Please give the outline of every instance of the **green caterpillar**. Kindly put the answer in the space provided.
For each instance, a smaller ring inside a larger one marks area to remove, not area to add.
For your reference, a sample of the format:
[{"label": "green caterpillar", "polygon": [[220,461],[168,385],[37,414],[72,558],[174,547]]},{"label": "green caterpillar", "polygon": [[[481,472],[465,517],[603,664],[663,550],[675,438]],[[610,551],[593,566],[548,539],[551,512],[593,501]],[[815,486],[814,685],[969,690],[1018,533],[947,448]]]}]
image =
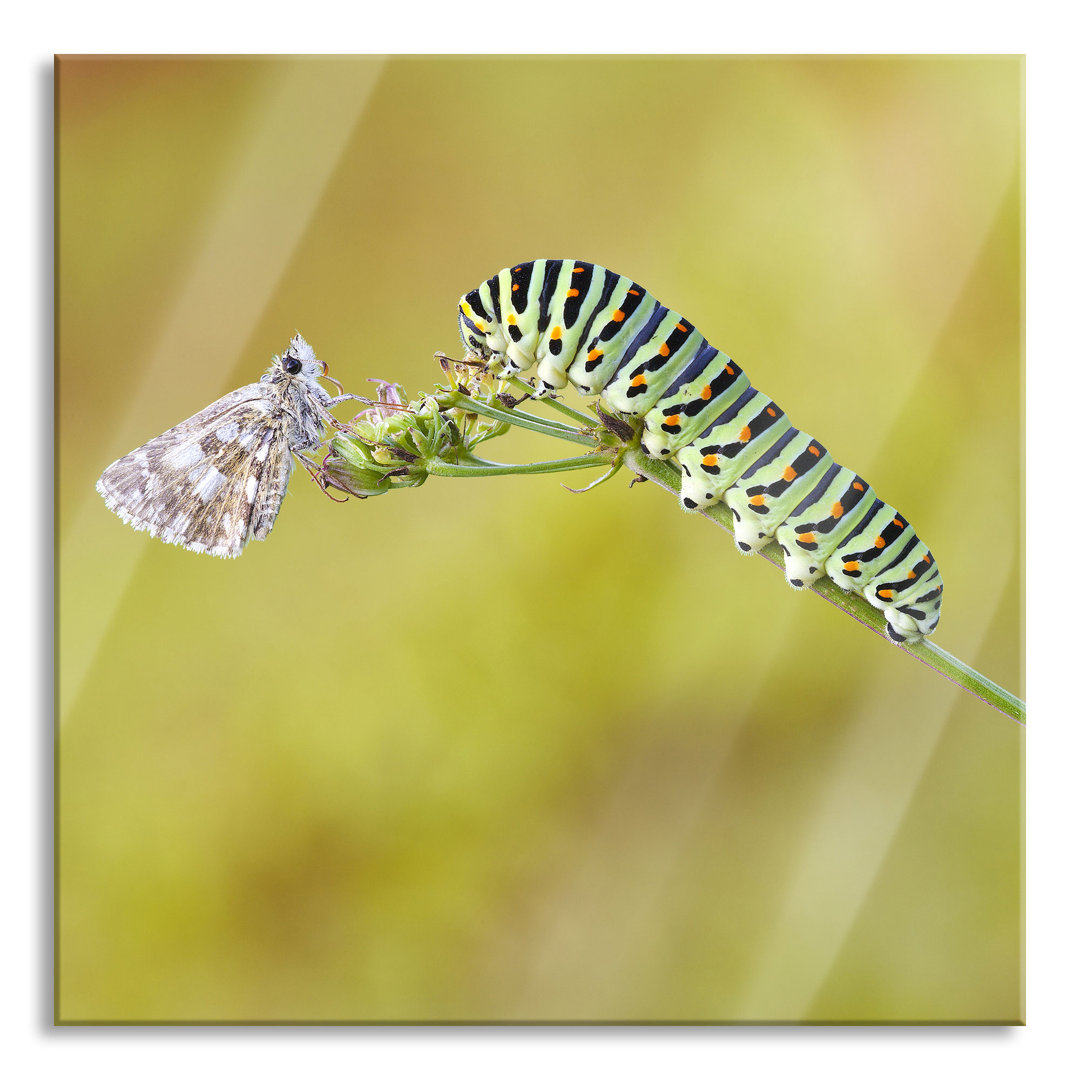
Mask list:
[{"label": "green caterpillar", "polygon": [[570,260],[536,260],[506,268],[461,298],[458,321],[466,349],[497,375],[537,370],[541,396],[572,383],[582,394],[597,395],[614,412],[642,420],[641,447],[647,454],[675,458],[682,470],[681,499],[689,511],[721,498],[732,510],[737,548],[751,554],[775,536],[784,553],[787,580],[797,590],[809,586],[822,571],[845,591],[858,591],[885,615],[888,635],[898,644],[933,633],[940,616],[942,582],[935,559],[908,522],[853,471],[838,465],[820,442],[794,427],[778,404],[754,388],[735,361],[709,344],[689,321],[657,301],[635,281],[590,263]]}]

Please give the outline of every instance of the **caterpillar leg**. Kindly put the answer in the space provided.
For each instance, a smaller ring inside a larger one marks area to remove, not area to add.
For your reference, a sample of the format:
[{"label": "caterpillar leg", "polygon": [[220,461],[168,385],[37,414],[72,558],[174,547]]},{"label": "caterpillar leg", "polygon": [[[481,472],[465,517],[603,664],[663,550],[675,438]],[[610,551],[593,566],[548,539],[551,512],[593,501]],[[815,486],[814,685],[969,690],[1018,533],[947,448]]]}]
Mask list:
[{"label": "caterpillar leg", "polygon": [[822,566],[820,558],[816,559],[807,553],[800,551],[790,552],[784,547],[785,561],[784,568],[787,581],[794,588],[800,590],[810,587],[815,583],[822,572]]},{"label": "caterpillar leg", "polygon": [[743,554],[752,554],[759,550],[769,541],[770,535],[764,530],[756,516],[740,503],[737,491],[734,498],[729,498],[734,489],[724,494],[724,499],[732,509],[734,538],[737,549]]},{"label": "caterpillar leg", "polygon": [[707,483],[699,477],[691,475],[688,469],[684,465],[684,473],[680,489],[680,500],[684,508],[688,511],[693,511],[707,506],[715,501],[716,493],[714,486]]},{"label": "caterpillar leg", "polygon": [[909,616],[890,608],[885,608],[884,613],[886,620],[886,631],[888,636],[894,643],[901,644],[918,639],[924,636],[923,632],[916,621]]},{"label": "caterpillar leg", "polygon": [[939,622],[941,587],[939,583],[935,589],[917,599],[909,595],[905,603],[902,598],[884,605],[880,600],[881,586],[868,585],[861,591],[869,602],[882,611],[886,618],[886,630],[891,640],[898,643],[918,640],[933,633]]},{"label": "caterpillar leg", "polygon": [[567,385],[568,381],[564,368],[558,363],[557,359],[549,356],[544,356],[539,361],[537,369],[538,385],[535,397],[540,398],[551,394]]}]

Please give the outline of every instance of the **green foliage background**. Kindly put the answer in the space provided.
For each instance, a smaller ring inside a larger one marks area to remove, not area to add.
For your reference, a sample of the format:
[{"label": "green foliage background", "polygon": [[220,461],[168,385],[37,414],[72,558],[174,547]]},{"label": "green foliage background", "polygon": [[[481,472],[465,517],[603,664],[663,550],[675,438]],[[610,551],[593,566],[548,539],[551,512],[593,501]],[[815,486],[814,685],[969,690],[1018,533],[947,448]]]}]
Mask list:
[{"label": "green foliage background", "polygon": [[[420,392],[440,377],[431,353],[457,350],[456,298],[504,265],[537,257],[582,257],[634,276],[743,364],[753,380],[913,521],[940,561],[947,589],[938,643],[1021,696],[1022,60],[1011,58],[726,58],[64,59],[58,64],[58,557],[57,1008],[60,1021],[1015,1021],[1022,1018],[1022,730],[813,597],[792,593],[770,565],[738,556],[728,539],[650,484],[569,496],[552,477],[449,482],[340,507],[297,473],[273,536],[230,563],[195,556],[131,532],[106,511],[92,485],[108,462],[260,373],[298,328],[354,393],[378,376]],[[567,453],[515,433],[496,445],[515,461]]]}]

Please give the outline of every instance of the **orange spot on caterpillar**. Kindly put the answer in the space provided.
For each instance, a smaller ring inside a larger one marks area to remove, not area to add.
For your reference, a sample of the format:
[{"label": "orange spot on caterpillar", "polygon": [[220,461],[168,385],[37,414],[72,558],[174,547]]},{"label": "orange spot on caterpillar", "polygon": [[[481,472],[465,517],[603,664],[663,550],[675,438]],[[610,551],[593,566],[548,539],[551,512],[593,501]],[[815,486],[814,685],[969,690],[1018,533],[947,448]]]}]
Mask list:
[{"label": "orange spot on caterpillar", "polygon": [[910,570],[907,575],[908,579],[913,579],[917,576],[914,570]]},{"label": "orange spot on caterpillar", "polygon": [[832,516],[838,519],[843,516],[843,508],[842,503],[838,501],[833,504],[831,511]]},{"label": "orange spot on caterpillar", "polygon": [[855,490],[860,491],[865,490],[864,485],[859,482],[854,482],[852,486]]},{"label": "orange spot on caterpillar", "polygon": [[702,461],[703,466],[713,467],[717,465],[718,460],[716,454],[710,454],[703,456]]},{"label": "orange spot on caterpillar", "polygon": [[812,543],[815,539],[815,535],[812,531],[802,534],[797,536],[797,540],[804,543]]},{"label": "orange spot on caterpillar", "polygon": [[790,465],[785,468],[783,475],[783,479],[789,483],[795,479],[798,475],[795,469]]},{"label": "orange spot on caterpillar", "polygon": [[892,589],[879,589],[876,594],[882,599],[888,600],[892,599],[894,594]]},{"label": "orange spot on caterpillar", "polygon": [[733,368],[729,364],[725,366],[725,373],[729,375],[729,376],[734,374]]},{"label": "orange spot on caterpillar", "polygon": [[893,523],[899,527],[903,527],[904,523],[900,517],[893,518]]},{"label": "orange spot on caterpillar", "polygon": [[612,321],[617,322],[623,321],[625,317],[625,313],[621,309],[614,311],[611,317]]},{"label": "orange spot on caterpillar", "polygon": [[582,267],[575,267],[572,272],[576,274],[576,273],[580,273],[584,272],[584,268]]},{"label": "orange spot on caterpillar", "polygon": [[600,358],[603,354],[601,350],[598,349],[594,349],[589,352],[587,357],[587,361],[590,362],[594,361]]},{"label": "orange spot on caterpillar", "polygon": [[766,411],[770,417],[775,417],[777,412],[771,407],[767,407]]},{"label": "orange spot on caterpillar", "polygon": [[687,328],[681,321],[677,325],[676,329],[682,332],[686,332]]},{"label": "orange spot on caterpillar", "polygon": [[859,567],[859,562],[854,560],[844,563],[843,569],[847,571],[852,572],[857,571]]},{"label": "orange spot on caterpillar", "polygon": [[739,435],[738,440],[740,442],[745,443],[749,441],[751,437],[751,431],[749,426],[744,426]]},{"label": "orange spot on caterpillar", "polygon": [[558,340],[561,336],[561,327],[557,326],[552,329],[550,336],[551,340]]},{"label": "orange spot on caterpillar", "polygon": [[701,390],[700,395],[701,399],[708,401],[712,395],[712,390],[711,385],[707,385]]},{"label": "orange spot on caterpillar", "polygon": [[567,297],[570,298],[577,297],[579,294],[579,290],[575,288],[567,290]]},{"label": "orange spot on caterpillar", "polygon": [[816,447],[811,444],[808,448],[809,452],[816,457],[820,457],[820,450]]},{"label": "orange spot on caterpillar", "polygon": [[665,343],[660,345],[659,350],[659,355],[666,357],[670,352],[669,346]]},{"label": "orange spot on caterpillar", "polygon": [[507,315],[507,323],[511,325],[516,324],[516,318],[513,312]]},{"label": "orange spot on caterpillar", "polygon": [[929,553],[927,553],[924,557],[923,561],[929,563],[932,561]]},{"label": "orange spot on caterpillar", "polygon": [[677,415],[675,416],[666,417],[662,424],[673,429],[677,429],[681,423],[680,419]]},{"label": "orange spot on caterpillar", "polygon": [[512,291],[518,291],[519,289],[519,285],[515,282],[512,286]]},{"label": "orange spot on caterpillar", "polygon": [[759,506],[764,505],[765,501],[765,497],[762,495],[755,495],[749,499],[749,505]]},{"label": "orange spot on caterpillar", "polygon": [[637,375],[631,380],[630,385],[633,386],[638,386],[645,385],[646,379],[644,375]]},{"label": "orange spot on caterpillar", "polygon": [[885,545],[885,541],[882,536],[878,536],[874,542],[874,546],[879,549],[883,549]]},{"label": "orange spot on caterpillar", "polygon": [[638,296],[641,295],[640,291],[633,289],[629,289],[628,295]]}]

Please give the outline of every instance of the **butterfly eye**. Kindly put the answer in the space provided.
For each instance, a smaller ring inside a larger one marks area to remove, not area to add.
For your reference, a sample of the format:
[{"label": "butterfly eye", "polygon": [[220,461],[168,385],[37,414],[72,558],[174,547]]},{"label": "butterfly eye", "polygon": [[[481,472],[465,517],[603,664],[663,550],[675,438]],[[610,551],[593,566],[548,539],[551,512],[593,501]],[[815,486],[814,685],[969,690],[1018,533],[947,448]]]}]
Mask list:
[{"label": "butterfly eye", "polygon": [[290,356],[285,356],[282,360],[282,366],[286,373],[293,375],[297,374],[302,369],[302,363],[297,358]]}]

